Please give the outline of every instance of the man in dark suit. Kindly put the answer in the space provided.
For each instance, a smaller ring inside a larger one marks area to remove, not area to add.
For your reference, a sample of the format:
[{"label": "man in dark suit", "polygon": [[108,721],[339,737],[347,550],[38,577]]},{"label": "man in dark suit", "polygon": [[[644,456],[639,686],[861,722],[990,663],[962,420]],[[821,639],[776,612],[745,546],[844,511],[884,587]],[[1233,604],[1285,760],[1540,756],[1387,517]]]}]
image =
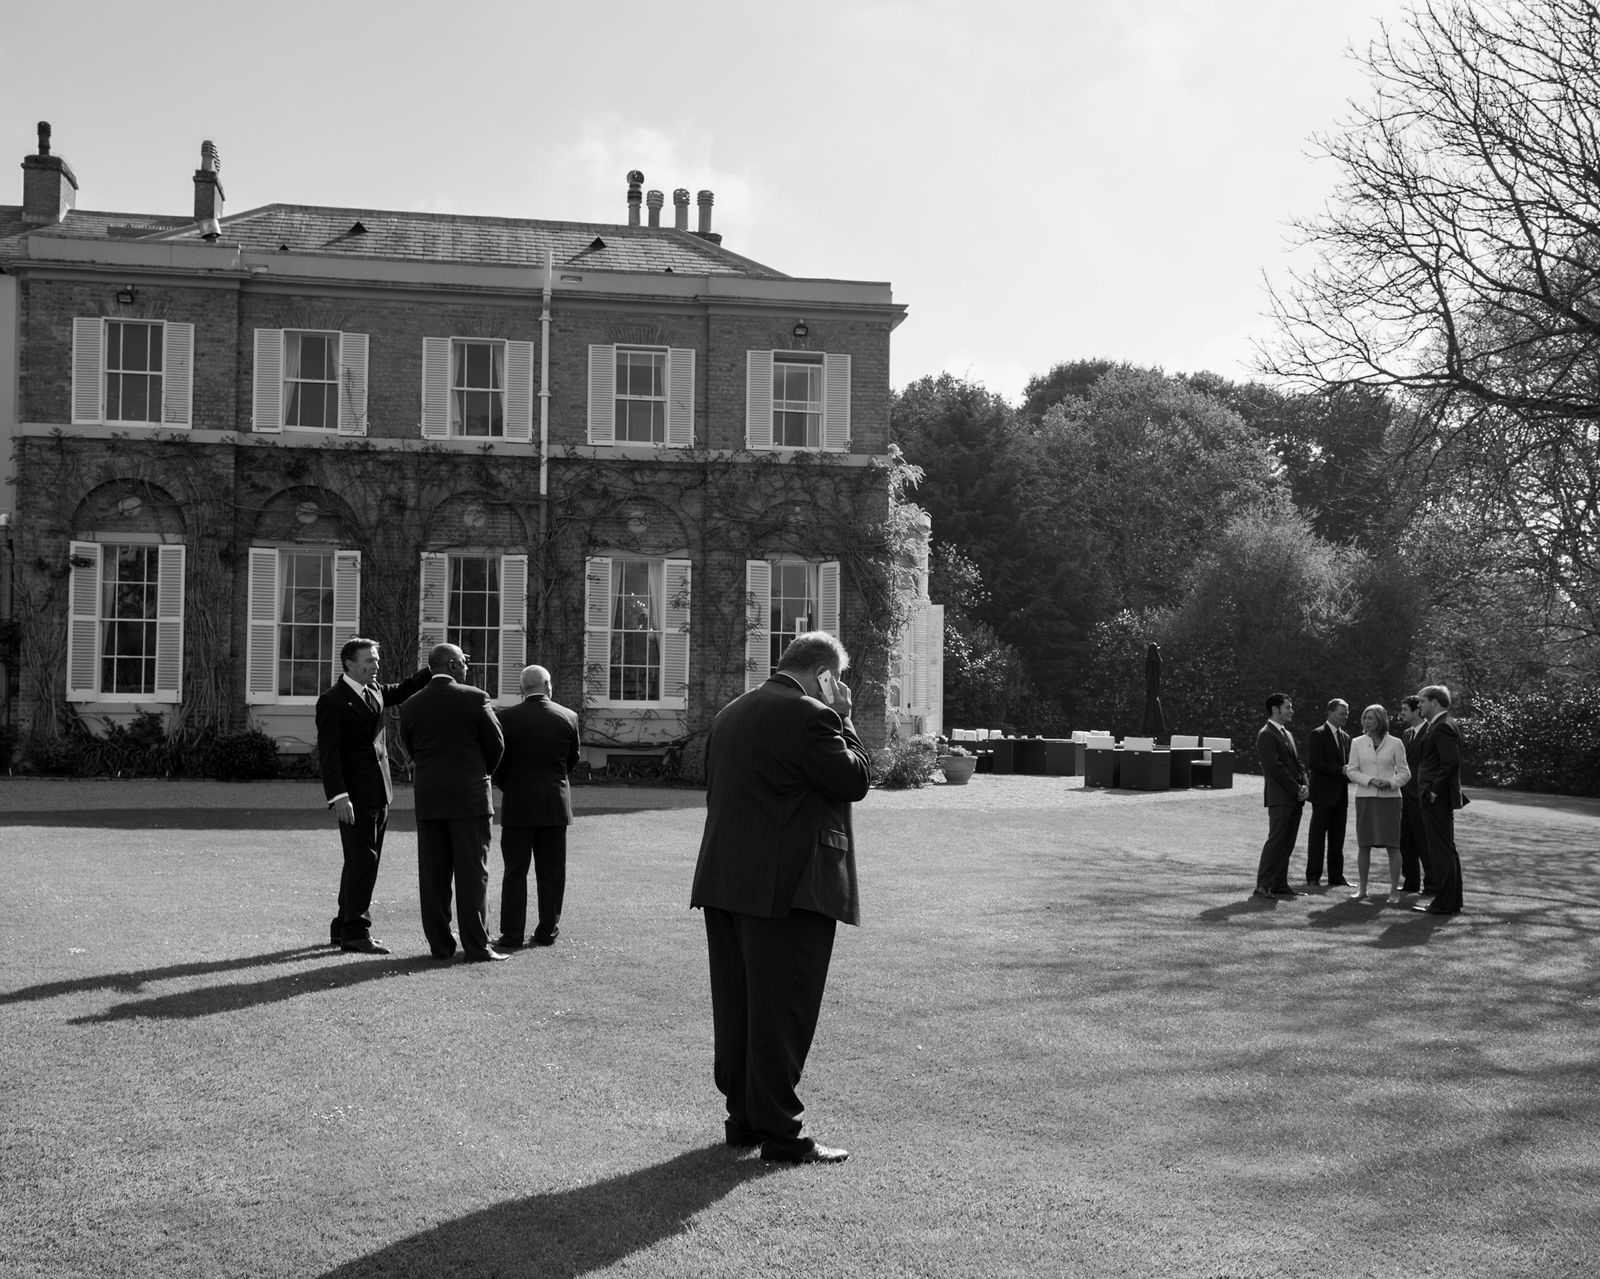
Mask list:
[{"label": "man in dark suit", "polygon": [[449,959],[456,951],[456,940],[450,930],[452,876],[454,880],[461,945],[469,962],[500,960],[508,957],[490,946],[484,919],[493,806],[489,779],[504,751],[504,736],[485,692],[464,682],[469,661],[459,647],[443,643],[430,650],[431,681],[401,708],[401,738],[414,762],[420,901],[423,928],[435,959]]},{"label": "man in dark suit", "polygon": [[1433,897],[1417,902],[1412,910],[1441,915],[1460,913],[1463,904],[1462,871],[1454,837],[1454,813],[1468,802],[1460,786],[1461,739],[1457,726],[1448,712],[1451,699],[1448,687],[1432,684],[1418,691],[1419,707],[1428,721],[1420,736],[1417,777],[1420,808],[1427,841],[1429,863],[1436,882]]},{"label": "man in dark suit", "polygon": [[870,761],[851,724],[852,693],[840,680],[849,658],[838,640],[824,631],[801,633],[787,646],[771,679],[725,706],[712,724],[706,749],[707,817],[691,894],[691,906],[704,908],[712,994],[715,1084],[727,1099],[726,1140],[730,1146],[760,1146],[764,1160],[835,1164],[849,1153],[819,1144],[804,1131],[798,1085],[815,1030],[838,921],[860,922],[850,805],[866,796],[871,780]]},{"label": "man in dark suit", "polygon": [[1401,699],[1398,715],[1404,727],[1402,736],[1410,778],[1401,788],[1402,810],[1401,839],[1402,867],[1402,891],[1410,893],[1421,891],[1431,895],[1436,889],[1435,878],[1427,854],[1426,840],[1417,790],[1421,732],[1426,722],[1421,712],[1419,698],[1413,695]]},{"label": "man in dark suit", "polygon": [[543,666],[529,665],[520,675],[521,703],[499,715],[506,748],[492,781],[502,792],[501,849],[504,866],[497,949],[517,949],[523,945],[527,910],[527,880],[531,860],[536,880],[538,923],[530,944],[552,946],[557,936],[564,897],[567,829],[572,821],[569,773],[579,760],[579,734],[577,713],[552,701],[550,674]]},{"label": "man in dark suit", "polygon": [[343,858],[336,914],[330,925],[330,944],[346,951],[388,955],[390,949],[371,935],[370,905],[376,882],[393,791],[387,754],[384,711],[407,700],[428,683],[429,672],[425,667],[403,682],[385,685],[376,682],[382,659],[377,641],[353,636],[340,649],[344,675],[318,698],[315,711],[319,764],[327,802],[337,819]]},{"label": "man in dark suit", "polygon": [[1326,721],[1310,732],[1308,741],[1309,793],[1311,812],[1307,851],[1306,882],[1313,885],[1320,883],[1325,857],[1329,886],[1349,886],[1343,874],[1343,845],[1349,808],[1349,780],[1344,771],[1349,759],[1351,740],[1344,727],[1349,715],[1349,705],[1340,698],[1328,702]]},{"label": "man in dark suit", "polygon": [[1288,884],[1288,869],[1308,791],[1306,773],[1288,726],[1293,716],[1293,702],[1285,693],[1274,693],[1264,701],[1268,719],[1257,735],[1257,749],[1264,779],[1264,803],[1269,815],[1269,833],[1262,850],[1253,897],[1267,900],[1304,896]]}]

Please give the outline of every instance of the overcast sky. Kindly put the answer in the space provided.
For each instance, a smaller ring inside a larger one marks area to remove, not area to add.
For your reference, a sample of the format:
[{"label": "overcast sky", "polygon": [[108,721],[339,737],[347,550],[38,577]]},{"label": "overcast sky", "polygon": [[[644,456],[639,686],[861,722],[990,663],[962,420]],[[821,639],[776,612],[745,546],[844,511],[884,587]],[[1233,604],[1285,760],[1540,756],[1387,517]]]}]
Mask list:
[{"label": "overcast sky", "polygon": [[[1263,278],[1282,279],[1290,218],[1320,209],[1337,175],[1311,157],[1310,135],[1333,127],[1366,84],[1350,53],[1402,16],[1402,0],[930,0],[782,5],[745,2],[544,4],[493,0],[200,4],[187,0],[10,5],[0,30],[0,136],[17,163],[36,147],[35,121],[52,121],[55,151],[75,168],[83,209],[188,214],[202,139],[217,142],[230,214],[276,202],[624,223],[627,171],[643,169],[647,188],[684,188],[715,191],[714,225],[726,247],[792,275],[888,281],[910,314],[893,338],[893,385],[947,370],[1016,400],[1028,378],[1063,360],[1099,357],[1248,378],[1253,340],[1269,336]],[[0,203],[21,203],[21,170],[12,169]]]}]

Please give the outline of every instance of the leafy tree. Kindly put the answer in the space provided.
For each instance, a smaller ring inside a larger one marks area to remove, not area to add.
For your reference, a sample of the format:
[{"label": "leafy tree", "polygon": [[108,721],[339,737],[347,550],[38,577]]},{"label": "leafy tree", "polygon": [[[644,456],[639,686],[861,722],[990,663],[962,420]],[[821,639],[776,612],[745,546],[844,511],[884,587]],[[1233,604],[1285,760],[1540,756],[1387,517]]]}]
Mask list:
[{"label": "leafy tree", "polygon": [[1019,411],[1020,418],[1027,423],[1037,426],[1049,409],[1069,399],[1085,397],[1104,374],[1115,368],[1129,368],[1133,366],[1104,359],[1091,359],[1058,363],[1046,374],[1034,377],[1025,385],[1023,402]]}]

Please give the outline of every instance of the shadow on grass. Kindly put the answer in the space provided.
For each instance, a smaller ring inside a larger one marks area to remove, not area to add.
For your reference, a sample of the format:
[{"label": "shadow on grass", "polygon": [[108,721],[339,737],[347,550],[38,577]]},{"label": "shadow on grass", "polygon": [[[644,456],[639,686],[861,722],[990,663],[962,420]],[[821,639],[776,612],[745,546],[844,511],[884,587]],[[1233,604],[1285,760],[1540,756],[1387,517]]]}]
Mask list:
[{"label": "shadow on grass", "polygon": [[230,1012],[281,1002],[298,996],[345,988],[406,973],[454,967],[425,955],[402,958],[374,959],[298,970],[290,974],[258,982],[219,985],[120,1003],[102,1012],[70,1019],[68,1025],[96,1024],[134,1018],[189,1019]]},{"label": "shadow on grass", "polygon": [[0,993],[0,1005],[38,1001],[104,989],[125,993],[135,993],[156,982],[289,963],[340,953],[324,946],[309,946],[217,961],[202,961],[50,982]]},{"label": "shadow on grass", "polygon": [[[303,830],[326,829],[334,839],[334,821],[323,808],[305,809],[189,808],[72,809],[0,812],[0,827],[37,826],[77,829],[155,830]],[[390,809],[389,830],[415,831],[414,811]]]},{"label": "shadow on grass", "polygon": [[598,1272],[689,1229],[690,1219],[741,1185],[776,1170],[755,1157],[741,1157],[721,1144],[684,1153],[660,1164],[589,1185],[510,1201],[451,1221],[326,1272],[322,1279],[365,1279],[370,1276],[449,1275],[456,1279],[536,1279],[543,1276],[574,1276]]}]

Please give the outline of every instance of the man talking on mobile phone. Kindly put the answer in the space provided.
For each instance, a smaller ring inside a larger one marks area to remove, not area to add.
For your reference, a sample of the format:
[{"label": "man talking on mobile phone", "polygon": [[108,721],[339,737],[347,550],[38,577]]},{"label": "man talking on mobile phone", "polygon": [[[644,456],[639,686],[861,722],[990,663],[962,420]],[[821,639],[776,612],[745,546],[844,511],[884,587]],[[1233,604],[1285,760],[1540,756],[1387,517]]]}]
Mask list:
[{"label": "man talking on mobile phone", "polygon": [[797,636],[782,653],[776,672],[762,685],[725,706],[713,722],[707,745],[707,817],[689,904],[705,909],[712,997],[715,1083],[726,1099],[725,1135],[729,1147],[760,1147],[764,1160],[799,1163],[839,1163],[849,1152],[820,1144],[806,1132],[796,1091],[816,1028],[837,922],[859,924],[859,907],[850,804],[865,797],[871,782],[870,760],[851,723],[852,694],[841,680],[849,655],[834,635],[814,630]]}]

